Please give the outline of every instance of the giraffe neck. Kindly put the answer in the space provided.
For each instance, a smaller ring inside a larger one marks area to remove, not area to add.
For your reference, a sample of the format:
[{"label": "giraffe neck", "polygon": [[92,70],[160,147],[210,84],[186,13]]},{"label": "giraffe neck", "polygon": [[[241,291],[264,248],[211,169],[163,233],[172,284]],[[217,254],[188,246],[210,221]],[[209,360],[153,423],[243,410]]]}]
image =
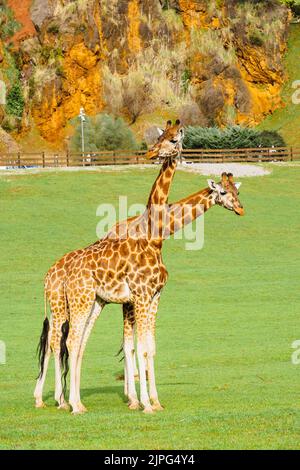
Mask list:
[{"label": "giraffe neck", "polygon": [[165,158],[159,174],[153,186],[148,199],[147,210],[146,209],[148,241],[155,249],[160,250],[162,246],[163,236],[163,218],[168,200],[171,185],[177,165],[176,159],[170,156]]},{"label": "giraffe neck", "polygon": [[166,235],[172,235],[186,225],[190,223],[203,214],[216,203],[215,197],[212,190],[208,188],[204,189],[191,195],[173,204],[169,205],[165,222],[164,239]]},{"label": "giraffe neck", "polygon": [[[168,236],[172,235],[186,225],[205,213],[209,208],[216,204],[215,197],[209,188],[205,188],[174,203],[164,206],[165,210],[160,212],[160,223],[159,236],[150,241],[154,248],[161,249],[163,240]],[[135,216],[119,223],[108,232],[107,237],[119,237],[121,233],[129,237],[133,236],[138,238],[139,233],[141,238],[145,238],[147,233],[147,220],[145,220],[145,213],[141,216]]]},{"label": "giraffe neck", "polygon": [[169,195],[171,185],[175,172],[177,164],[177,159],[170,157],[166,157],[161,168],[160,172],[153,185],[148,199],[147,207],[148,209],[153,205],[163,205],[167,203]]}]

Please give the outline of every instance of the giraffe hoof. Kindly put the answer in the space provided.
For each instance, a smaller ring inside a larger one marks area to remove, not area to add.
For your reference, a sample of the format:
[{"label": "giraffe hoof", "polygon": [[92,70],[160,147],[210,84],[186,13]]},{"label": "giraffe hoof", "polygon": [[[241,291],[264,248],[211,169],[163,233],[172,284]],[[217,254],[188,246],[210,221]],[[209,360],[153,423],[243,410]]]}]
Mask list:
[{"label": "giraffe hoof", "polygon": [[80,404],[79,407],[81,413],[86,413],[88,411],[86,407],[84,405]]},{"label": "giraffe hoof", "polygon": [[153,404],[152,405],[152,409],[155,411],[164,411],[164,407],[159,403],[155,403]]},{"label": "giraffe hoof", "polygon": [[59,410],[65,410],[69,411],[69,409],[70,409],[68,404],[66,402],[61,404],[56,408]]},{"label": "giraffe hoof", "polygon": [[84,412],[80,410],[75,410],[77,411],[72,411],[72,413],[71,414],[75,416],[76,415],[83,415],[84,413]]},{"label": "giraffe hoof", "polygon": [[42,401],[37,401],[35,405],[35,408],[39,409],[46,408],[46,404]]},{"label": "giraffe hoof", "polygon": [[154,412],[153,408],[151,406],[149,407],[145,407],[143,411],[143,413],[148,414],[153,414]]},{"label": "giraffe hoof", "polygon": [[128,404],[128,408],[131,410],[136,410],[140,409],[140,405],[138,401],[136,402],[132,402]]}]

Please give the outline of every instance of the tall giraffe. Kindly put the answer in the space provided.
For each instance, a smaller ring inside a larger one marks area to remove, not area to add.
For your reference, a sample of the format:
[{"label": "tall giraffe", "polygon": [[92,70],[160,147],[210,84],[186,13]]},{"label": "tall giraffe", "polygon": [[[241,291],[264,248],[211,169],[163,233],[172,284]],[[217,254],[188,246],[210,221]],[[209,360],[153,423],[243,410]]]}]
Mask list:
[{"label": "tall giraffe", "polygon": [[[110,276],[115,271],[117,285],[122,283],[122,275],[124,278],[126,264],[130,265],[128,258],[132,245],[128,239],[117,245],[103,239],[85,249],[77,250],[66,255],[53,266],[46,275],[45,284],[45,313],[47,299],[49,300],[51,311],[51,324],[47,319],[46,314],[40,342],[39,354],[41,367],[34,394],[37,407],[43,407],[42,393],[51,351],[55,354],[55,398],[61,408],[67,407],[64,397],[61,379],[61,359],[60,355],[62,336],[68,334],[70,302],[67,293],[66,284],[70,285],[73,276],[68,277],[70,268],[77,270],[81,262],[85,266],[84,273],[89,272],[91,277],[95,276],[95,286],[103,280],[96,278],[94,270],[98,260],[99,265],[98,270],[102,268],[103,274],[106,278],[104,284],[111,288],[111,279],[106,276],[104,265],[108,267],[111,263],[106,257],[114,250],[121,259],[115,259],[114,271],[109,269]],[[183,130],[178,119],[174,126],[168,120],[166,128],[155,145],[148,153],[149,159],[158,156],[165,158],[161,171],[152,188],[148,202],[148,209],[153,205],[163,205],[167,200],[171,183],[176,167],[176,158],[182,149]],[[105,303],[116,300],[118,304],[122,302],[122,292],[115,292],[115,296],[101,298],[98,293],[94,291],[94,300],[93,309],[89,316],[86,312],[86,322],[81,332],[83,341],[79,345],[78,358],[71,355],[71,383],[70,402],[75,413],[85,410],[79,399],[77,404],[75,394],[75,379],[79,376],[83,351],[91,328]],[[144,270],[147,263],[143,247],[139,246],[135,254],[142,257],[141,265]],[[131,407],[137,406],[137,399],[135,395],[130,403]],[[71,334],[67,344],[71,349],[72,345]],[[121,258],[125,258],[126,262],[123,267]],[[133,268],[131,278],[135,276]],[[81,279],[84,285],[86,279]],[[74,362],[78,369],[76,373]],[[86,299],[83,294],[81,300]],[[101,261],[101,252],[104,256]],[[130,281],[135,284],[134,280]]]},{"label": "tall giraffe", "polygon": [[[208,180],[208,187],[184,198],[177,202],[168,205],[166,212],[164,221],[163,238],[169,237],[186,225],[190,223],[203,214],[209,209],[215,205],[221,206],[228,210],[232,211],[240,216],[244,216],[244,209],[239,200],[238,196],[241,183],[234,182],[232,173],[223,173],[221,177],[221,183],[216,183],[212,180]],[[159,300],[159,295],[148,312],[148,340],[152,346],[151,353],[147,356],[148,366],[148,372],[150,395],[156,406],[157,410],[163,408],[159,405],[155,382],[153,360],[155,353],[155,329],[156,317]],[[135,317],[133,305],[129,303],[123,305],[124,329],[124,349],[127,342],[134,344],[134,335]],[[128,392],[128,374],[125,362],[124,373],[124,392],[126,396]],[[131,224],[137,222],[131,219],[127,227],[129,232]]]}]

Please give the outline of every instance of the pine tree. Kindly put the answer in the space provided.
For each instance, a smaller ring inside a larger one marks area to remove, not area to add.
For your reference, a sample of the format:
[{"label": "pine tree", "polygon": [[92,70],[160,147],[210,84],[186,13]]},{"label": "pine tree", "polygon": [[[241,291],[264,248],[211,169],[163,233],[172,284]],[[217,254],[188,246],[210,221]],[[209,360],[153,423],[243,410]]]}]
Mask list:
[{"label": "pine tree", "polygon": [[18,80],[12,87],[8,93],[7,97],[7,101],[6,108],[7,113],[15,116],[19,118],[22,118],[25,103],[20,83]]}]

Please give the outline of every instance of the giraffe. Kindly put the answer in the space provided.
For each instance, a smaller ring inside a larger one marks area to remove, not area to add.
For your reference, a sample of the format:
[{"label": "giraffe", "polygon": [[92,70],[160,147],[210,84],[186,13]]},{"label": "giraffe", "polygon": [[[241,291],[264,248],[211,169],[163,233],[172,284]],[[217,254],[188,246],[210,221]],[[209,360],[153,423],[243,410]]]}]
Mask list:
[{"label": "giraffe", "polygon": [[[169,212],[166,233],[172,234],[186,224],[190,222],[214,205],[220,205],[235,212],[239,215],[243,215],[244,211],[238,199],[238,190],[240,183],[233,183],[233,178],[231,174],[222,174],[222,182],[218,184],[209,179],[209,187],[203,190],[185,198],[174,204],[169,205]],[[135,323],[135,316],[132,308],[132,304],[128,303],[124,306],[124,346],[126,343],[126,336],[131,343],[133,340],[133,327]],[[155,353],[155,343],[152,339],[152,350],[147,359],[148,363],[147,365],[150,387],[150,395],[154,401],[157,394],[155,384],[154,369],[152,361]],[[151,309],[148,313],[148,326],[150,337],[154,338],[155,330],[155,321],[159,298],[157,295]],[[126,389],[128,388],[128,379],[127,370],[125,367],[125,379]],[[156,397],[156,404],[154,403],[155,409],[162,409]],[[130,218],[131,222],[137,218]],[[184,213],[181,208],[185,209]],[[133,348],[131,352],[133,355]]]},{"label": "giraffe", "polygon": [[[244,209],[238,198],[239,194],[240,182],[234,182],[232,173],[227,174],[224,172],[221,176],[221,183],[216,183],[210,179],[208,181],[208,187],[203,189],[176,202],[168,205],[164,223],[163,238],[169,237],[186,225],[202,215],[209,209],[215,205],[221,206],[228,210],[232,211],[240,216],[244,216]],[[150,395],[154,401],[158,400],[155,382],[153,360],[155,353],[155,331],[156,317],[159,300],[159,295],[156,299],[148,313],[148,335],[153,348],[148,358],[148,370]],[[128,338],[134,341],[135,314],[132,304],[125,304],[123,307],[123,343],[125,344]],[[124,369],[124,394],[127,395],[128,389],[126,363]],[[130,231],[130,225],[135,220],[129,220],[128,230]],[[159,405],[155,408],[158,410],[164,409]]]},{"label": "giraffe", "polygon": [[[62,336],[68,334],[69,320],[69,300],[66,294],[66,281],[70,282],[68,273],[72,266],[78,267],[78,259],[83,258],[87,264],[95,264],[93,257],[95,253],[102,253],[101,248],[105,240],[100,240],[86,248],[69,253],[52,266],[45,277],[45,318],[39,348],[40,372],[34,394],[37,409],[44,406],[42,394],[51,352],[54,352],[55,360],[55,398],[58,403],[58,407],[64,409],[68,407],[64,397],[61,377],[62,367],[62,359],[60,355],[62,347]],[[181,151],[184,133],[178,119],[173,127],[170,120],[162,133],[158,141],[148,153],[148,158],[165,157],[161,171],[151,191],[148,202],[148,207],[154,204],[160,205],[165,203],[168,197],[170,186],[176,167],[176,159]],[[94,302],[91,318],[86,318],[86,325],[88,332],[83,331],[82,335],[86,333],[85,343],[91,328],[107,300],[100,298],[100,302]],[[80,412],[85,410],[80,400],[77,407],[74,400],[75,376],[74,367],[71,373],[73,381],[70,396],[70,401],[74,412]],[[122,256],[126,257],[129,245],[120,244],[119,250],[123,250]],[[47,317],[47,300],[49,300],[51,311],[51,319],[50,324]],[[130,404],[132,408],[137,406],[136,393]],[[122,294],[121,297],[116,296],[116,300],[122,303]],[[80,371],[82,354],[77,366]],[[145,397],[146,409],[150,409]],[[122,270],[122,262],[117,269]],[[121,273],[116,270],[116,274],[120,277]],[[146,264],[144,257],[141,264]],[[71,343],[70,338],[67,345]],[[73,360],[72,367],[75,360],[73,356]],[[143,250],[140,245],[139,250]]]},{"label": "giraffe", "polygon": [[[242,215],[244,211],[237,197],[237,191],[240,183],[233,184],[233,178],[231,174],[222,174],[222,184],[217,184],[209,179],[209,187],[170,206],[168,228],[171,234],[180,228],[184,224],[189,222],[203,213],[203,211],[197,208],[197,204],[204,204],[204,211],[216,204],[221,205],[230,210],[234,210],[237,214]],[[160,291],[153,301],[151,307],[147,313],[148,318],[146,328],[148,328],[147,334],[150,334],[150,347],[149,356],[147,353],[147,363],[150,388],[150,395],[153,403],[152,410],[145,408],[144,412],[152,412],[153,409],[161,409],[157,396],[155,381],[153,359],[155,352],[155,343],[154,338],[156,313],[159,299]],[[123,304],[124,314],[124,351],[126,352],[126,329],[129,342],[129,346],[131,346],[131,359],[132,361],[134,352],[133,337],[133,327],[136,322],[135,314],[132,303],[128,302]],[[127,368],[126,355],[125,352],[125,389],[128,394],[130,400],[130,387],[133,388],[134,384],[129,379]],[[178,209],[178,207],[188,207],[188,212],[184,212],[184,218],[179,210],[174,211],[174,207]],[[134,402],[130,401],[130,408],[134,409],[139,406],[138,402]],[[137,218],[131,218],[130,222]],[[130,369],[132,373],[132,363]],[[145,381],[145,373],[143,378]]]}]

